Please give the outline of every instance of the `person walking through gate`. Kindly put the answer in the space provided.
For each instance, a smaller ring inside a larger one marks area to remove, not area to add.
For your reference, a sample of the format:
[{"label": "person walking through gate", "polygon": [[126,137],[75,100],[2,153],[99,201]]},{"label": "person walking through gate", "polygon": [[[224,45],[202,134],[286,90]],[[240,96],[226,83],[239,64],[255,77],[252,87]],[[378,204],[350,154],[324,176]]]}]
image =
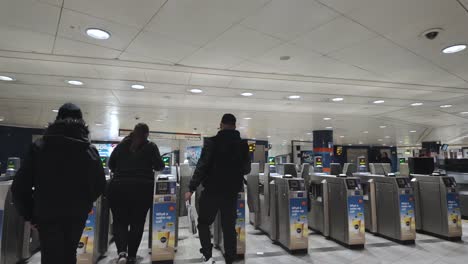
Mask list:
[{"label": "person walking through gate", "polygon": [[60,108],[55,121],[48,126],[43,137],[34,142],[22,166],[15,177],[12,187],[13,202],[19,213],[26,221],[30,221],[39,231],[41,251],[41,264],[73,264],[77,262],[76,250],[85,226],[88,214],[92,209],[93,203],[104,191],[106,183],[104,170],[97,150],[89,141],[89,131],[79,107],[68,102]]},{"label": "person walking through gate", "polygon": [[237,198],[238,194],[242,189],[244,180],[243,176],[249,173],[251,168],[249,150],[247,142],[241,139],[240,134],[236,129],[236,119],[234,115],[230,114],[225,114],[222,118],[220,126],[220,130],[216,136],[205,139],[203,149],[189,186],[190,191],[185,194],[185,200],[190,200],[192,195],[201,183],[204,189],[200,196],[199,207],[198,227],[201,246],[200,252],[203,254],[203,262],[211,264],[216,263],[212,257],[212,250],[213,246],[211,242],[210,226],[214,221],[218,211],[220,211],[223,234],[226,264],[232,263],[235,259],[237,255],[237,241],[236,236],[235,223],[237,216]]},{"label": "person walking through gate", "polygon": [[109,168],[113,173],[113,177],[109,186],[108,195],[114,222],[114,233],[115,241],[119,255],[118,260],[118,264],[132,264],[136,263],[137,252],[142,239],[147,213],[153,203],[154,183],[154,171],[160,171],[165,167],[156,144],[148,140],[149,132],[149,127],[143,123],[139,123],[135,127],[132,133],[127,137],[114,149],[109,160]]}]

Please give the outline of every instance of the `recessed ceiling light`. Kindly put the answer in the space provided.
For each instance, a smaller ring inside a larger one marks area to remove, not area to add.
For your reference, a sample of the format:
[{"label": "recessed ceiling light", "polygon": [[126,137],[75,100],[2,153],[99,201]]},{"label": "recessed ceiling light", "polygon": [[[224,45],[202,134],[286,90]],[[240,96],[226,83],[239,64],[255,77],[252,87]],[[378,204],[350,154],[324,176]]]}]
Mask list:
[{"label": "recessed ceiling light", "polygon": [[165,120],[161,119],[157,119],[154,121],[159,122],[163,122]]},{"label": "recessed ceiling light", "polygon": [[267,138],[271,138],[271,136],[267,136]]},{"label": "recessed ceiling light", "polygon": [[377,100],[372,103],[376,104],[381,104],[385,102],[384,100]]},{"label": "recessed ceiling light", "polygon": [[106,40],[110,38],[111,34],[108,32],[104,30],[96,28],[88,28],[86,31],[86,33],[89,37],[100,40]]},{"label": "recessed ceiling light", "polygon": [[251,138],[254,140],[256,140],[256,138]]},{"label": "recessed ceiling light", "polygon": [[385,136],[385,138],[390,138],[390,136]]},{"label": "recessed ceiling light", "polygon": [[249,92],[245,92],[240,94],[243,96],[248,97],[253,96],[253,93]]},{"label": "recessed ceiling light", "polygon": [[362,143],[364,142],[359,142],[360,145],[364,144]]},{"label": "recessed ceiling light", "polygon": [[312,135],[312,133],[310,132],[308,132],[307,135]]},{"label": "recessed ceiling light", "polygon": [[326,127],[326,129],[333,129],[333,127]]},{"label": "recessed ceiling light", "polygon": [[418,131],[414,130],[412,130],[408,132],[412,133],[416,133]]},{"label": "recessed ceiling light", "polygon": [[296,100],[301,98],[301,96],[299,95],[291,95],[287,97],[289,98],[287,99]]},{"label": "recessed ceiling light", "polygon": [[130,86],[132,87],[131,88],[139,90],[145,89],[145,86],[140,84],[134,84]]},{"label": "recessed ceiling light", "polygon": [[416,103],[412,103],[411,106],[419,106],[423,105],[423,103],[417,102]]},{"label": "recessed ceiling light", "polygon": [[386,144],[384,143],[381,145],[386,146]]},{"label": "recessed ceiling light", "polygon": [[441,105],[440,108],[449,108],[453,106],[449,104],[448,104],[446,105]]},{"label": "recessed ceiling light", "polygon": [[52,112],[57,113],[60,111],[57,109],[53,109]]},{"label": "recessed ceiling light", "polygon": [[244,117],[244,120],[251,120],[253,118],[249,117]]},{"label": "recessed ceiling light", "polygon": [[364,131],[361,133],[365,133],[366,134],[370,132],[368,131]]},{"label": "recessed ceiling light", "polygon": [[323,120],[328,121],[332,119],[333,118],[328,117],[324,117]]},{"label": "recessed ceiling light", "polygon": [[113,111],[112,110],[111,115],[117,115],[120,113],[117,111]]},{"label": "recessed ceiling light", "polygon": [[0,122],[2,122],[6,119],[4,117],[0,117]]},{"label": "recessed ceiling light", "polygon": [[447,47],[442,50],[443,53],[448,54],[452,54],[460,52],[466,49],[467,47],[467,45],[463,44],[457,44],[459,45],[454,45]]},{"label": "recessed ceiling light", "polygon": [[0,81],[13,81],[16,80],[12,77],[8,76],[4,76],[0,75]]},{"label": "recessed ceiling light", "polygon": [[288,56],[280,56],[280,60],[284,60],[282,61],[287,60],[288,60],[292,57]]},{"label": "recessed ceiling light", "polygon": [[103,126],[103,124],[101,123],[97,123],[94,125],[99,126]]},{"label": "recessed ceiling light", "polygon": [[459,113],[463,115],[468,114],[468,112],[461,112]]},{"label": "recessed ceiling light", "polygon": [[387,128],[386,127],[385,125],[380,125],[382,126],[378,126],[383,129],[383,128]]},{"label": "recessed ceiling light", "polygon": [[346,136],[341,135],[343,136],[340,136],[340,138],[344,138]]},{"label": "recessed ceiling light", "polygon": [[76,80],[68,80],[67,83],[71,85],[79,86],[83,85],[83,82]]},{"label": "recessed ceiling light", "polygon": [[399,143],[403,143],[403,141],[399,141]]},{"label": "recessed ceiling light", "polygon": [[189,91],[194,94],[199,94],[203,92],[203,90],[195,88],[194,89],[190,89]]},{"label": "recessed ceiling light", "polygon": [[348,144],[348,146],[352,146],[352,144]]},{"label": "recessed ceiling light", "polygon": [[383,139],[378,139],[378,141],[383,141]]},{"label": "recessed ceiling light", "polygon": [[333,98],[332,101],[335,102],[340,102],[344,100],[344,98],[339,97],[337,98]]}]

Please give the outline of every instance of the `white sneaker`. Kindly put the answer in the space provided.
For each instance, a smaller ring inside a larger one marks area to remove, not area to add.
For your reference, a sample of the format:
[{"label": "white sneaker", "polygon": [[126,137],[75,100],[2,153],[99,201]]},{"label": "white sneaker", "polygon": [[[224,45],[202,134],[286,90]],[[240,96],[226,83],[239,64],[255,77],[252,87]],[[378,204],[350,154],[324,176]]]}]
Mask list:
[{"label": "white sneaker", "polygon": [[127,257],[126,253],[120,253],[118,259],[117,264],[127,264]]},{"label": "white sneaker", "polygon": [[203,257],[203,263],[206,264],[215,264],[216,263],[214,259],[215,258],[211,258],[207,260]]}]

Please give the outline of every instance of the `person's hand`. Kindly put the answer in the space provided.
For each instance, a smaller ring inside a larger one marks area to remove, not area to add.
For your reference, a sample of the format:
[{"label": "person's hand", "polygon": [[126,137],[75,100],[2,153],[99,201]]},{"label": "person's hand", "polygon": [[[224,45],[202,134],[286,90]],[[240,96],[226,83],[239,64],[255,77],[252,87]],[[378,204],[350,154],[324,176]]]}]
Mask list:
[{"label": "person's hand", "polygon": [[185,201],[190,201],[191,198],[193,193],[191,192],[186,192],[185,195]]}]

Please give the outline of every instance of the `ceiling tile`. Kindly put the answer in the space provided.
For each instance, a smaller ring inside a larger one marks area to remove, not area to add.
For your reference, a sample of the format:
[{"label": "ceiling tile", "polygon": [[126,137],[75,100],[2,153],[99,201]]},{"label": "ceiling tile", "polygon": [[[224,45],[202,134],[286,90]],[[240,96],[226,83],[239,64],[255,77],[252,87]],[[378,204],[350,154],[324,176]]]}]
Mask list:
[{"label": "ceiling tile", "polygon": [[138,62],[147,63],[166,64],[173,64],[173,63],[159,59],[152,58],[135,54],[128,52],[122,52],[122,53],[118,58],[119,60],[126,61]]},{"label": "ceiling tile", "polygon": [[136,1],[120,0],[66,0],[64,6],[65,8],[85,13],[97,17],[122,24],[141,28],[149,22],[152,17],[164,3],[164,0],[140,0]]},{"label": "ceiling tile", "polygon": [[241,58],[227,55],[225,52],[219,51],[216,49],[202,48],[191,55],[185,58],[177,64],[198,67],[218,69],[227,69],[232,67],[240,63],[243,59]]},{"label": "ceiling tile", "polygon": [[54,54],[61,55],[67,55],[83,57],[100,58],[114,59],[118,57],[121,52],[117,50],[103,47],[87,43],[58,37],[55,43]]},{"label": "ceiling tile", "polygon": [[162,34],[177,40],[199,46],[203,45],[214,39],[234,24],[247,16],[265,4],[269,0],[198,0],[194,1],[180,0],[172,0],[167,2],[154,19],[147,25],[146,30]]},{"label": "ceiling tile", "polygon": [[62,6],[62,4],[64,0],[36,0],[43,3],[54,5],[57,6]]},{"label": "ceiling tile", "polygon": [[285,40],[289,40],[297,37],[303,33],[308,31],[337,17],[339,14],[332,10],[314,1],[306,0],[291,0],[287,1],[281,0],[273,0],[256,14],[243,21],[241,24],[259,31]]},{"label": "ceiling tile", "polygon": [[212,51],[213,50],[219,54],[223,53],[226,56],[248,59],[254,56],[257,56],[280,44],[280,40],[241,26],[235,26],[227,31],[217,39],[206,46],[206,50]]},{"label": "ceiling tile", "polygon": [[29,30],[41,33],[45,33],[55,35],[60,13],[60,8],[50,5],[41,3],[36,1],[26,0],[7,0],[3,1],[0,1],[0,25],[5,26],[9,26],[25,30]]},{"label": "ceiling tile", "polygon": [[127,49],[128,52],[139,55],[172,62],[177,62],[186,56],[196,51],[198,47],[187,44],[171,39],[166,36],[157,33],[153,33],[145,31],[142,32],[135,38]]},{"label": "ceiling tile", "polygon": [[15,51],[30,52],[47,53],[51,53],[55,37],[52,35],[41,33],[23,29],[0,25],[0,35],[2,36],[0,39],[0,49],[3,50]]},{"label": "ceiling tile", "polygon": [[387,76],[396,82],[409,83],[452,86],[464,81],[446,72],[435,66],[428,61],[394,44],[383,38],[379,37],[365,42],[330,54],[328,55],[343,62]]},{"label": "ceiling tile", "polygon": [[171,71],[155,70],[146,70],[145,73],[147,80],[147,81],[152,82],[161,83],[180,84],[187,85],[189,82],[190,77],[190,73],[182,72]]},{"label": "ceiling tile", "polygon": [[230,82],[232,81],[232,77],[226,76],[215,75],[199,74],[192,74],[190,78],[190,85],[201,86],[206,86],[223,87],[227,87]]},{"label": "ceiling tile", "polygon": [[360,25],[344,17],[340,17],[318,28],[307,33],[292,42],[306,49],[311,49],[320,53],[325,54],[347,47],[360,42],[368,40],[377,36],[377,35]]},{"label": "ceiling tile", "polygon": [[143,69],[138,69],[122,67],[114,67],[110,66],[97,65],[95,68],[101,78],[106,79],[122,80],[137,81],[146,81],[145,73]]},{"label": "ceiling tile", "polygon": [[[64,9],[62,13],[58,35],[65,38],[71,39],[114,49],[121,50],[126,48],[139,31],[139,28],[119,24],[74,11]],[[85,32],[89,28],[97,28],[105,30],[111,34],[111,38],[104,40],[97,40],[87,36]]]}]

